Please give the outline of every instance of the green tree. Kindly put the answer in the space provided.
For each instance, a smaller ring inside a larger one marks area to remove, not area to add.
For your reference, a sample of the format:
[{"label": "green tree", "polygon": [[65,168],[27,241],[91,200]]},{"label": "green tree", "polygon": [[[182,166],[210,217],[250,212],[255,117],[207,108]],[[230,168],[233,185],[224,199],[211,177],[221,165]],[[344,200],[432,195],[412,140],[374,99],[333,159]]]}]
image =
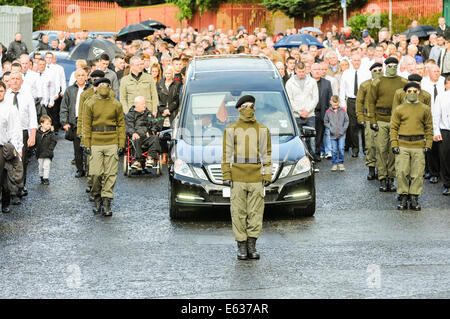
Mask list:
[{"label": "green tree", "polygon": [[0,0],[0,5],[21,6],[25,6],[33,8],[33,30],[37,30],[41,26],[46,24],[50,20],[51,16],[51,11],[49,5],[50,0]]},{"label": "green tree", "polygon": [[[271,11],[281,11],[290,17],[304,20],[308,20],[318,15],[325,16],[336,13],[342,12],[341,2],[336,0],[263,0],[261,4]],[[369,0],[346,0],[348,10],[350,10],[363,7]]]},{"label": "green tree", "polygon": [[191,19],[193,15],[198,10],[201,14],[207,10],[215,12],[219,7],[221,3],[228,2],[232,2],[225,0],[166,0],[166,2],[175,4],[179,9],[179,13],[178,11],[177,17],[180,21],[183,19]]}]

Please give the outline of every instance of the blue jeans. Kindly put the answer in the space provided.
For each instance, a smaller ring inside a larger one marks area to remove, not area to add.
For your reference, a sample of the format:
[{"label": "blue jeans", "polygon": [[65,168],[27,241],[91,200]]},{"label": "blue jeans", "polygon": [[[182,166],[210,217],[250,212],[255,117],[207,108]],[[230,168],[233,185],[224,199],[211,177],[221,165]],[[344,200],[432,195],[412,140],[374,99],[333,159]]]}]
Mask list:
[{"label": "blue jeans", "polygon": [[332,157],[331,161],[332,161],[333,166],[335,164],[339,164],[344,163],[344,159],[345,141],[345,137],[342,137],[338,139],[331,139]]},{"label": "blue jeans", "polygon": [[323,143],[322,143],[320,151],[321,154],[330,154],[332,153],[331,148],[330,132],[328,128],[325,128],[325,131]]},{"label": "blue jeans", "polygon": [[[315,116],[310,116],[312,117],[304,118],[296,118],[296,121],[301,134],[301,132],[303,126],[308,126],[314,128],[315,128]],[[305,143],[307,147],[309,153],[314,157],[315,155],[315,137],[311,138],[305,138]]]}]

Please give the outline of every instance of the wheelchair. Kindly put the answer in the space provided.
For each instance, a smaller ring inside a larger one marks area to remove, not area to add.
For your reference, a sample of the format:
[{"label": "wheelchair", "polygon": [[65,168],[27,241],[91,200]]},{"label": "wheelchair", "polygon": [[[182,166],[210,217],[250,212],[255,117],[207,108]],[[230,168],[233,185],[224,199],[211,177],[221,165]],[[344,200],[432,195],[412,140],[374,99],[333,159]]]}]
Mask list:
[{"label": "wheelchair", "polygon": [[[162,173],[162,154],[158,152],[157,158],[153,159],[155,163],[152,168],[146,168],[144,164],[149,156],[148,151],[142,152],[142,158],[141,167],[136,169],[131,167],[135,160],[136,160],[135,153],[134,141],[127,135],[126,139],[126,146],[125,151],[123,157],[123,171],[125,176],[130,177],[134,173],[140,174],[141,173],[153,173],[157,176],[160,176]],[[159,134],[156,135],[159,136]]]}]

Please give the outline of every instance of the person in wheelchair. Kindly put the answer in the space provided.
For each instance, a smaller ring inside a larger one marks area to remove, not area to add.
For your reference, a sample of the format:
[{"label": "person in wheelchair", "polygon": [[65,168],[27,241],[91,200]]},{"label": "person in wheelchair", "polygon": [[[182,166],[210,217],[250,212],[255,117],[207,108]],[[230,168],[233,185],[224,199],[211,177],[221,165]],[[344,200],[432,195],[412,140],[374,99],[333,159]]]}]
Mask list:
[{"label": "person in wheelchair", "polygon": [[[126,115],[125,118],[127,135],[131,138],[135,153],[135,159],[130,168],[137,169],[141,168],[145,160],[145,168],[151,168],[155,166],[158,155],[161,151],[159,140],[159,138],[155,133],[161,130],[157,120],[153,115],[146,107],[145,97],[141,96],[137,96],[134,100],[134,104]],[[142,153],[146,151],[148,155],[146,161]]]}]

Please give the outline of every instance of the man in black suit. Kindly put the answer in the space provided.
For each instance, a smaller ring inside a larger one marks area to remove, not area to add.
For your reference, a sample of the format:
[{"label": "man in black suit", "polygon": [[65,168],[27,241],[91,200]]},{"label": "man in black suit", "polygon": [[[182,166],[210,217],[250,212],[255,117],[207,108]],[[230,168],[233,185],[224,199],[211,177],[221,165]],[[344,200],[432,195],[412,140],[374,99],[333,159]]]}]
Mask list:
[{"label": "man in black suit", "polygon": [[332,94],[333,95],[332,91],[331,82],[321,77],[322,72],[321,67],[319,63],[314,63],[311,67],[311,76],[317,83],[319,94],[319,101],[315,109],[315,117],[316,141],[315,139],[316,147],[315,146],[316,151],[314,155],[316,162],[320,161],[320,149],[324,136],[325,131],[324,118],[326,110],[330,107],[330,102]]},{"label": "man in black suit", "polygon": [[443,35],[445,39],[449,39],[450,37],[450,29],[446,24],[445,18],[442,16],[438,18],[438,23],[437,32],[439,35]]}]

